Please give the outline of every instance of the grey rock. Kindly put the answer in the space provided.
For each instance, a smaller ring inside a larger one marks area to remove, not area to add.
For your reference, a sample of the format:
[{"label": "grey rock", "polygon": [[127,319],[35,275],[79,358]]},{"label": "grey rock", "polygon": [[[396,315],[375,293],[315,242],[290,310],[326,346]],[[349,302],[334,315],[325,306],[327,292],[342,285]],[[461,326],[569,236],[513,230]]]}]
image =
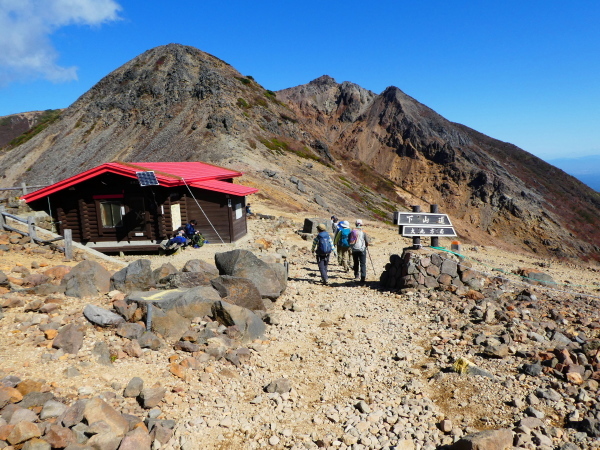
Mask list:
[{"label": "grey rock", "polygon": [[141,406],[145,409],[150,409],[158,406],[163,399],[166,392],[165,388],[159,387],[155,388],[149,388],[143,389],[138,398],[139,398]]},{"label": "grey rock", "polygon": [[123,317],[127,321],[131,320],[138,306],[136,303],[128,303],[124,300],[118,300],[113,303],[113,307],[117,313]]},{"label": "grey rock", "polygon": [[131,340],[135,339],[139,339],[145,331],[145,327],[138,323],[120,323],[116,330],[116,334],[120,336]]},{"label": "grey rock", "polygon": [[170,275],[177,273],[179,271],[170,263],[164,263],[158,268],[153,271],[153,278],[155,283],[158,284],[164,278]]},{"label": "grey rock", "polygon": [[528,415],[529,416],[534,417],[539,419],[543,419],[546,415],[541,411],[531,406],[530,406],[525,409],[524,413]]},{"label": "grey rock", "polygon": [[542,420],[538,418],[534,417],[526,417],[518,421],[520,422],[516,425],[520,426],[524,426],[528,428],[533,429],[539,428],[544,426],[544,424]]},{"label": "grey rock", "polygon": [[542,371],[542,367],[541,364],[523,364],[522,368],[521,366],[521,371],[525,374],[533,377],[537,377],[541,375]]},{"label": "grey rock", "polygon": [[71,428],[82,421],[84,417],[85,406],[89,400],[86,399],[81,399],[74,402],[63,414],[57,421],[67,428]]},{"label": "grey rock", "polygon": [[48,400],[44,405],[40,414],[40,419],[45,420],[49,418],[57,417],[62,415],[68,409],[67,405],[57,401],[53,400]]},{"label": "grey rock", "polygon": [[133,292],[127,297],[127,301],[147,304],[151,301],[155,310],[158,308],[165,312],[174,310],[181,316],[190,319],[197,317],[202,317],[210,314],[213,302],[220,300],[220,294],[211,286],[197,286],[199,287],[173,289],[161,291],[141,292]]},{"label": "grey rock", "polygon": [[151,264],[150,260],[144,259],[140,259],[131,263],[126,267],[115,273],[111,280],[111,287],[125,293],[139,290],[140,291],[148,290],[155,286],[154,276],[151,268]]},{"label": "grey rock", "polygon": [[227,252],[215,254],[215,261],[220,274],[250,279],[257,287],[262,297],[269,298],[274,300],[280,296],[284,288],[280,283],[278,274],[272,268],[269,264],[256,257],[253,253],[246,250],[235,250]]},{"label": "grey rock", "polygon": [[215,277],[219,275],[219,272],[216,266],[205,261],[198,259],[193,259],[187,261],[182,269],[183,272],[202,272],[206,273]]},{"label": "grey rock", "polygon": [[325,199],[320,194],[316,194],[314,197],[314,201],[325,210],[329,210],[329,206]]},{"label": "grey rock", "polygon": [[64,352],[72,354],[77,354],[83,343],[85,332],[84,328],[74,323],[70,323],[59,330],[57,335],[54,339],[52,344],[53,348],[62,349]]},{"label": "grey rock", "polygon": [[138,377],[135,377],[130,380],[128,384],[124,390],[123,395],[125,397],[138,397],[141,393],[143,389],[143,385],[144,383],[142,379]]},{"label": "grey rock", "polygon": [[292,388],[290,379],[285,378],[280,378],[269,383],[264,389],[266,393],[274,393],[283,394],[291,391]]},{"label": "grey rock", "polygon": [[545,273],[539,272],[529,272],[525,279],[528,283],[533,284],[545,285],[549,286],[556,285],[556,283],[550,275]]},{"label": "grey rock", "polygon": [[85,404],[84,413],[84,417],[88,424],[94,424],[98,422],[104,422],[116,436],[123,436],[129,429],[128,421],[117,411],[111,406],[99,397],[94,397]]},{"label": "grey rock", "polygon": [[205,272],[177,272],[166,277],[160,280],[161,284],[163,284],[166,289],[191,288],[199,286],[210,286],[210,280],[216,276],[214,274]]},{"label": "grey rock", "polygon": [[537,397],[552,401],[554,402],[562,400],[562,396],[556,391],[553,389],[538,389],[534,392]]},{"label": "grey rock", "polygon": [[512,449],[513,441],[513,432],[508,429],[500,429],[498,430],[490,430],[484,431],[463,437],[450,447],[453,450],[484,450],[482,449],[497,450]]},{"label": "grey rock", "polygon": [[89,304],[84,308],[83,313],[86,318],[92,323],[103,327],[114,326],[124,322],[123,317],[113,312],[107,310],[98,306]]},{"label": "grey rock", "polygon": [[92,355],[97,357],[97,362],[104,365],[112,365],[111,354],[108,345],[102,341],[97,341],[92,351]]},{"label": "grey rock", "polygon": [[218,301],[213,304],[212,315],[219,323],[228,327],[236,325],[241,334],[241,342],[248,342],[258,338],[262,338],[266,330],[264,322],[254,313],[249,309],[230,304],[224,301]]},{"label": "grey rock", "polygon": [[146,330],[138,340],[138,342],[141,348],[149,348],[155,351],[159,350],[162,346],[162,341],[153,333]]},{"label": "grey rock", "polygon": [[64,277],[61,281],[61,285],[65,287],[65,295],[79,298],[88,297],[93,297],[110,291],[110,272],[98,263],[93,261],[85,260],[78,264],[68,273]]},{"label": "grey rock", "polygon": [[371,408],[369,406],[365,401],[361,400],[355,405],[356,409],[362,413],[368,414],[371,412]]},{"label": "grey rock", "polygon": [[212,287],[219,293],[220,297],[225,299],[228,303],[246,308],[254,311],[259,310],[266,310],[260,292],[254,283],[247,278],[235,277],[226,275],[222,275],[211,280]]},{"label": "grey rock", "polygon": [[583,432],[587,434],[588,436],[597,438],[600,437],[600,421],[597,419],[588,417],[581,421],[579,425],[579,429]]},{"label": "grey rock", "polygon": [[38,418],[36,413],[31,410],[22,407],[14,411],[8,422],[9,425],[16,425],[17,423],[25,421],[30,422],[35,422]]},{"label": "grey rock", "polygon": [[189,327],[191,323],[191,320],[184,317],[179,314],[174,310],[164,312],[154,308],[152,324],[152,330],[162,336],[167,340],[174,342],[179,340]]},{"label": "grey rock", "polygon": [[505,358],[509,353],[509,347],[505,344],[501,344],[497,345],[489,345],[484,348],[483,352],[486,356],[496,358]]},{"label": "grey rock", "polygon": [[446,259],[442,262],[441,267],[441,272],[442,274],[446,274],[452,277],[454,277],[458,276],[458,271],[457,264],[454,260]]}]

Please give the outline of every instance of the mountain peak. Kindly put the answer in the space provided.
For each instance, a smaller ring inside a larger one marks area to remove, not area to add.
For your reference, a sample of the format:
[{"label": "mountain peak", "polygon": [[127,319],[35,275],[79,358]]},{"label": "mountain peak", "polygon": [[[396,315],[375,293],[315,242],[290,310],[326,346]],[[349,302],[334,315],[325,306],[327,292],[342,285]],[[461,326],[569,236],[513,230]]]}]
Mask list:
[{"label": "mountain peak", "polygon": [[562,256],[582,254],[600,258],[600,231],[594,226],[600,219],[600,203],[595,192],[522,150],[449,121],[392,85],[378,95],[351,82],[338,83],[326,74],[306,84],[274,92],[267,90],[251,77],[243,76],[229,64],[195,48],[178,44],[169,44],[148,50],[112,72],[82,96],[43,131],[26,142],[0,155],[0,173],[9,187],[23,180],[34,185],[64,178],[109,161],[181,161],[196,160],[228,166],[244,172],[254,185],[271,194],[268,201],[279,202],[299,211],[385,217],[391,212],[418,203],[436,204],[455,219],[462,238],[475,243],[485,243],[492,239],[548,255]]}]

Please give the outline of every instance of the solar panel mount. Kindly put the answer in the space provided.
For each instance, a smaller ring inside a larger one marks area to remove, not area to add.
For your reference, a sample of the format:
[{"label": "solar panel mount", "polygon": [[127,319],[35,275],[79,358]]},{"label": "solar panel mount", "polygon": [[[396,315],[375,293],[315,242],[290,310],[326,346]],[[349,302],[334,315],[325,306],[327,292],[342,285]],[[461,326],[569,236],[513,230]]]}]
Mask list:
[{"label": "solar panel mount", "polygon": [[157,179],[154,171],[142,171],[140,172],[136,172],[137,177],[141,186],[146,186],[159,185],[159,183]]}]

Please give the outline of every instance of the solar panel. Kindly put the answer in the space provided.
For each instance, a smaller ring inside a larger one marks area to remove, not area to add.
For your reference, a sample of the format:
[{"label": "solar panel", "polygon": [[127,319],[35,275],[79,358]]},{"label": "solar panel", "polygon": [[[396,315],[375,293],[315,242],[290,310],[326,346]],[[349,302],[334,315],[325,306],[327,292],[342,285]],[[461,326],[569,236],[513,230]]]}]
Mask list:
[{"label": "solar panel", "polygon": [[140,185],[140,186],[144,186],[159,185],[159,183],[155,175],[155,171],[145,171],[143,172],[136,172]]}]

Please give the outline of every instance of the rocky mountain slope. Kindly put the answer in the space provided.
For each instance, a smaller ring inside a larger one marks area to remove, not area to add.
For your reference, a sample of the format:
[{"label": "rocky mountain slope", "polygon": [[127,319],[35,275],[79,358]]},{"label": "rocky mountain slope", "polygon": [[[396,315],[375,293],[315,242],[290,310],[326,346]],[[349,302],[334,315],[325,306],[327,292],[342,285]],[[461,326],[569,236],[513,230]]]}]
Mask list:
[{"label": "rocky mountain slope", "polygon": [[600,232],[593,226],[600,218],[600,195],[569,176],[516,147],[482,135],[464,126],[450,122],[393,86],[378,95],[349,82],[339,84],[326,75],[305,85],[276,92],[266,90],[250,76],[243,76],[228,64],[195,48],[172,44],[147,51],[106,76],[59,116],[56,122],[26,142],[4,152],[0,159],[0,175],[6,187],[23,180],[33,184],[55,181],[110,160],[137,161],[200,160],[230,167],[246,172],[244,183],[260,187],[262,199],[298,211],[310,211],[316,214],[359,215],[389,219],[393,211],[417,204],[435,203],[452,216],[463,241],[488,242],[559,257],[600,258]]}]

